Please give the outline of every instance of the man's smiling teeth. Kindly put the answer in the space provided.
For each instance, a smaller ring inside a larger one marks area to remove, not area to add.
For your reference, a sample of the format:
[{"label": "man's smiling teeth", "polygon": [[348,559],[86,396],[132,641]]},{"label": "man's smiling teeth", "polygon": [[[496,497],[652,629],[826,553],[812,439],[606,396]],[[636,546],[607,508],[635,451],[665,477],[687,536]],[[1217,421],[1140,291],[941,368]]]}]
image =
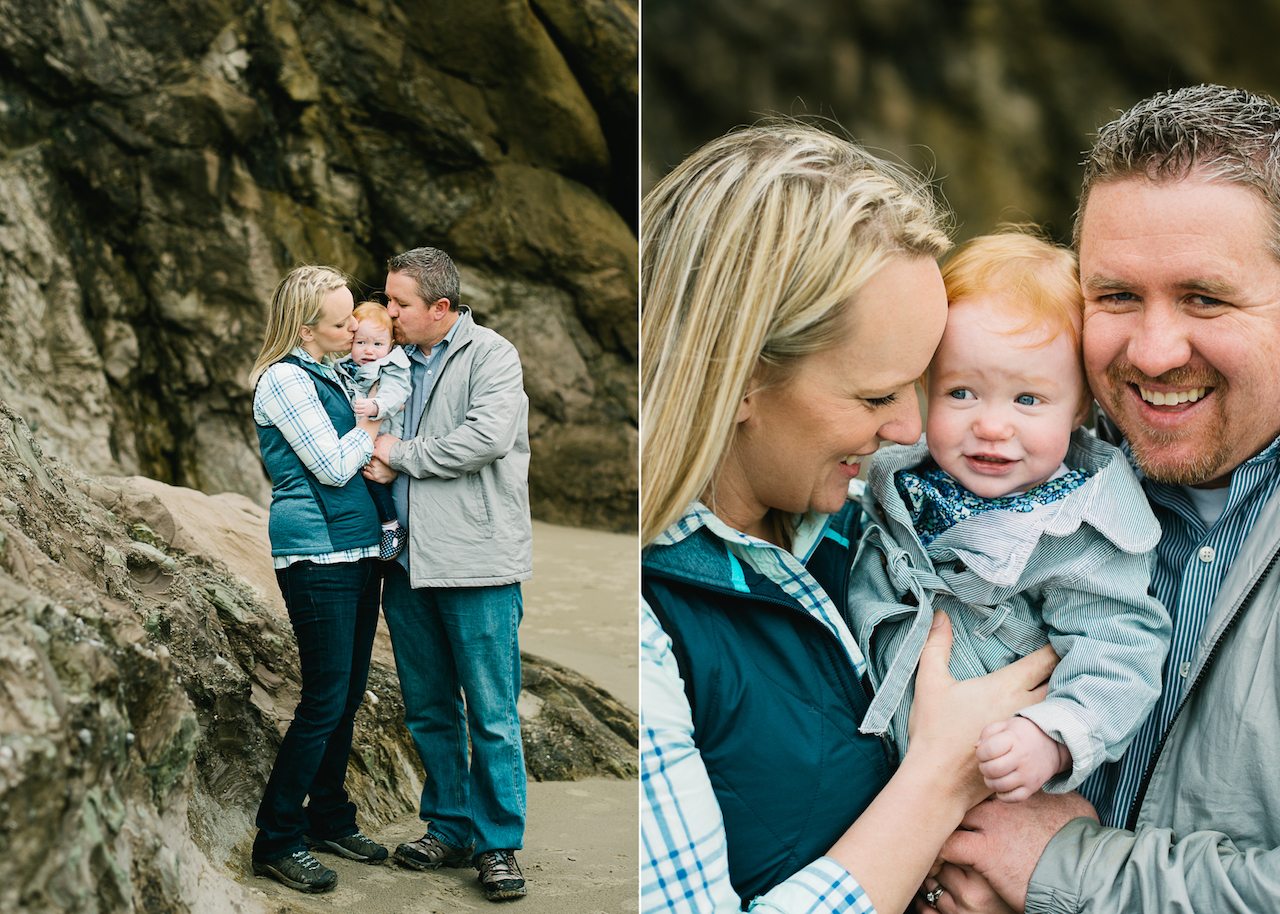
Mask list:
[{"label": "man's smiling teeth", "polygon": [[1205,396],[1206,387],[1202,387],[1192,390],[1164,392],[1152,391],[1139,386],[1140,394],[1143,400],[1154,405],[1174,405],[1185,402],[1195,402]]},{"label": "man's smiling teeth", "polygon": [[859,455],[850,455],[845,458],[841,462],[847,465],[853,466],[859,463]]}]

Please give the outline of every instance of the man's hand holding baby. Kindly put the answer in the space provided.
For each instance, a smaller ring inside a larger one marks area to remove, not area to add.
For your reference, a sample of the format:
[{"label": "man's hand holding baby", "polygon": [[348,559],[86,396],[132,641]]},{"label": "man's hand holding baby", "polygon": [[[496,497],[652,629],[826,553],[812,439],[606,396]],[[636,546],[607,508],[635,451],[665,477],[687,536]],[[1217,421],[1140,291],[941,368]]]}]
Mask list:
[{"label": "man's hand holding baby", "polygon": [[1071,769],[1073,762],[1069,750],[1049,736],[1028,718],[1014,717],[989,724],[981,732],[976,751],[979,770],[987,787],[995,791],[998,799],[1008,802],[1018,802],[1026,799],[1036,792],[1054,775]]}]

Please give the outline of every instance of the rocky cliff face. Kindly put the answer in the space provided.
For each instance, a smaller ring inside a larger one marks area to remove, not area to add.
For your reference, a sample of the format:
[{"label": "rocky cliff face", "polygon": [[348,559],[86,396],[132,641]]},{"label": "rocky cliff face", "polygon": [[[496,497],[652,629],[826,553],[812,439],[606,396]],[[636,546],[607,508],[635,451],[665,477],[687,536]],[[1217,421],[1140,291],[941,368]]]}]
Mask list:
[{"label": "rocky cliff face", "polygon": [[278,278],[299,262],[327,263],[351,272],[364,292],[381,288],[387,256],[424,243],[448,250],[463,269],[463,301],[521,350],[531,404],[532,496],[535,515],[547,521],[633,530],[637,488],[635,167],[637,90],[635,0],[77,0],[3,0],[0,17],[0,393],[30,424],[42,446],[92,473],[137,473],[212,493],[236,491],[263,505],[269,495],[251,422],[247,373],[260,345],[266,304]]},{"label": "rocky cliff face", "polygon": [[[154,913],[258,911],[264,902],[235,881],[246,876],[256,805],[300,691],[296,648],[270,566],[265,511],[243,495],[210,496],[143,478],[93,478],[45,457],[24,422],[0,401],[0,911],[148,912]],[[525,655],[520,710],[529,776],[541,779],[636,775],[637,720],[634,712],[568,669]],[[424,775],[402,720],[403,706],[384,629],[376,645],[368,696],[358,715],[347,785],[371,829],[415,810]]]},{"label": "rocky cliff face", "polygon": [[957,216],[959,238],[982,234],[1001,220],[1045,222],[1058,238],[1068,239],[1081,178],[1079,165],[1096,129],[1141,98],[1170,87],[1216,82],[1280,96],[1280,63],[1272,47],[1280,25],[1280,8],[1247,0],[1224,0],[1211,4],[1157,0],[1061,0],[1052,4],[1023,0],[817,0],[646,0],[644,11],[644,182],[647,187],[703,141],[769,113],[833,118],[868,146],[887,150],[934,174]]}]

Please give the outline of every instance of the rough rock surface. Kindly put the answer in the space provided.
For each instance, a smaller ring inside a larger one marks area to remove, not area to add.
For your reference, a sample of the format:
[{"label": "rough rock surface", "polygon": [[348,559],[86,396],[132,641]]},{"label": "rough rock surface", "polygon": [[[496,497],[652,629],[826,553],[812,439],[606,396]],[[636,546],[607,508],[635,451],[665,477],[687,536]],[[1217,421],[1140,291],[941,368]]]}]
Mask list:
[{"label": "rough rock surface", "polygon": [[264,505],[269,494],[252,427],[247,374],[261,344],[266,303],[280,275],[301,262],[328,263],[352,273],[365,293],[381,287],[388,255],[425,243],[449,250],[464,271],[463,296],[481,320],[508,336],[522,353],[531,405],[531,496],[536,517],[560,523],[633,531],[637,494],[635,177],[638,97],[636,1],[624,0],[3,0],[0,4],[0,394],[29,421],[43,447],[94,474],[139,474],[212,493],[239,492]]},{"label": "rough rock surface", "polygon": [[[211,496],[141,478],[87,477],[58,461],[46,459],[22,419],[0,402],[0,911],[255,911],[260,903],[234,881],[246,875],[253,813],[299,691],[296,650],[267,559],[266,512],[243,495]],[[635,713],[569,670],[525,655],[521,711],[531,778],[554,779],[599,775],[636,776]],[[387,641],[379,638],[366,701],[359,714],[347,784],[370,828],[415,810],[423,773],[401,719],[403,709]]]},{"label": "rough rock surface", "polygon": [[1061,0],[1051,3],[1017,0],[646,0],[644,8],[644,183],[647,187],[700,143],[767,113],[831,117],[867,145],[889,151],[934,174],[957,215],[959,238],[982,234],[1001,220],[1046,222],[1057,237],[1068,239],[1082,175],[1079,165],[1096,129],[1140,99],[1166,88],[1214,82],[1280,95],[1280,60],[1272,48],[1280,23],[1280,7],[1246,0],[1223,0],[1210,4],[1172,0]]}]

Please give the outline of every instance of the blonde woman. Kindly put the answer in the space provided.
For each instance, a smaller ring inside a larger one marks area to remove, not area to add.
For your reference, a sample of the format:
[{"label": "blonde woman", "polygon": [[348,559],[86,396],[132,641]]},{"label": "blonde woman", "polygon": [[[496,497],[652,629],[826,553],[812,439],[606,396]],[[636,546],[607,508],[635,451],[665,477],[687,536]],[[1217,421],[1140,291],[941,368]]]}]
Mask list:
[{"label": "blonde woman", "polygon": [[334,887],[338,874],[316,861],[308,848],[325,849],[365,863],[385,860],[388,851],[361,834],[355,823],[356,809],[344,787],[354,716],[364,693],[379,608],[380,580],[376,567],[381,533],[376,511],[359,470],[369,461],[379,421],[368,417],[358,422],[332,364],[332,356],[350,351],[354,337],[353,297],[341,272],[327,267],[307,266],[294,269],[277,285],[270,308],[265,343],[250,376],[255,388],[253,411],[263,460],[273,482],[269,529],[276,575],[299,646],[303,693],[281,745],[257,815],[258,832],[252,850],[253,870],[302,892],[324,892]]},{"label": "blonde woman", "polygon": [[882,440],[913,444],[922,432],[914,387],[942,336],[948,307],[936,259],[949,245],[926,188],[849,143],[807,126],[783,125],[742,130],[700,148],[657,186],[644,202],[642,246],[642,824],[642,910],[703,912],[740,910],[898,912],[909,905],[940,848],[969,807],[986,796],[973,752],[982,727],[1040,699],[1054,656],[1045,650],[981,679],[954,682],[946,671],[951,628],[937,615],[920,663],[910,751],[898,761],[880,739],[857,732],[868,702],[863,686],[864,660],[845,621],[844,583],[859,534],[858,510],[845,502],[849,482]]}]

